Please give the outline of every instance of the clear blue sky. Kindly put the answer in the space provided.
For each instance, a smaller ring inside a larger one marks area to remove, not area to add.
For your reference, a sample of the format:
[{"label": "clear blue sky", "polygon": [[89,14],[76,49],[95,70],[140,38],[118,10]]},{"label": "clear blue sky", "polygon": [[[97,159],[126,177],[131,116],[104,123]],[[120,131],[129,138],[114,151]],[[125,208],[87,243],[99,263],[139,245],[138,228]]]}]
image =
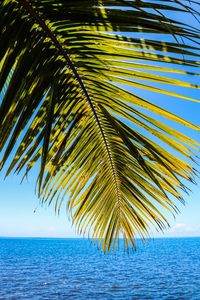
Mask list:
[{"label": "clear blue sky", "polygon": [[[11,175],[4,181],[4,171],[0,175],[0,236],[49,237],[78,237],[71,225],[66,215],[64,205],[59,216],[55,214],[53,205],[49,207],[40,205],[38,199],[34,193],[35,189],[35,184],[36,172],[33,173],[28,182],[26,180],[20,185],[21,176]],[[186,206],[180,205],[179,206],[181,213],[177,215],[176,220],[169,216],[170,224],[171,222],[171,229],[164,232],[164,234],[153,231],[153,236],[173,236],[200,236],[200,180],[199,178],[197,187],[189,183],[189,186],[193,192],[189,196],[185,196]],[[156,103],[172,111],[196,124],[200,125],[200,104],[190,102],[178,99],[173,100],[166,96],[159,95],[155,96],[152,92],[152,99]],[[186,133],[200,142],[200,133],[187,130]],[[200,99],[199,92],[189,91],[185,91],[191,96]],[[194,78],[191,80],[199,85],[199,78]],[[141,96],[147,97],[147,92],[140,91]],[[148,97],[150,97],[151,93],[148,91]],[[200,166],[195,167],[200,171]]]}]

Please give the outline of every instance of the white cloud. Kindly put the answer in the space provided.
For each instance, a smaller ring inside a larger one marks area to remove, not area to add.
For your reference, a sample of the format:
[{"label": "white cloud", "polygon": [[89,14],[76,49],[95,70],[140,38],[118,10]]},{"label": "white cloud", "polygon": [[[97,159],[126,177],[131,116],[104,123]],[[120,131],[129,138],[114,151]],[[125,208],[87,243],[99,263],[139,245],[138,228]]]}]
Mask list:
[{"label": "white cloud", "polygon": [[174,236],[200,236],[200,226],[191,226],[184,223],[177,223],[168,230],[166,231],[165,235]]},{"label": "white cloud", "polygon": [[165,229],[163,233],[159,232],[158,232],[152,235],[155,237],[189,237],[200,236],[200,226],[192,226],[185,223],[177,223],[166,231]]}]

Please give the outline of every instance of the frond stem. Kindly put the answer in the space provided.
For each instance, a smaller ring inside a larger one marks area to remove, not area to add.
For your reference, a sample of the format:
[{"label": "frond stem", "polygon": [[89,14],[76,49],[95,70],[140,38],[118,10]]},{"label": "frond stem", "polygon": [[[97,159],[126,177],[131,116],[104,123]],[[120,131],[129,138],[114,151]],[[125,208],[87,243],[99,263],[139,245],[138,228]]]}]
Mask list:
[{"label": "frond stem", "polygon": [[75,65],[70,57],[70,56],[62,46],[55,35],[53,34],[45,22],[45,20],[39,16],[39,12],[35,11],[31,4],[28,0],[17,0],[20,5],[27,11],[30,16],[34,18],[34,19],[52,41],[54,45],[59,51],[63,56],[67,62],[68,65],[74,74],[76,79],[80,86],[89,104],[93,114],[94,115],[100,131],[106,150],[109,161],[110,162],[111,172],[113,176],[113,179],[116,191],[118,207],[119,219],[119,223],[120,221],[120,207],[121,199],[120,190],[118,184],[118,178],[117,173],[115,169],[115,165],[109,147],[99,116],[97,114],[95,105],[94,105],[86,88],[81,78]]}]

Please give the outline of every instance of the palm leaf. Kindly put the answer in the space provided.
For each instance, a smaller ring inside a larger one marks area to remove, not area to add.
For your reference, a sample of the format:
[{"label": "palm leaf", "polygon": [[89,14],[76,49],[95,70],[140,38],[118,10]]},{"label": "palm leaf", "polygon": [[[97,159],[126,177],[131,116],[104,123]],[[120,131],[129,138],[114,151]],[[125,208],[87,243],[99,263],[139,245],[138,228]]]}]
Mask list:
[{"label": "palm leaf", "polygon": [[[182,190],[186,190],[184,180],[192,180],[192,161],[199,144],[183,133],[160,121],[157,116],[164,118],[195,130],[200,130],[197,126],[155,104],[151,100],[140,96],[138,89],[169,96],[176,101],[180,99],[199,102],[199,100],[187,95],[184,88],[196,90],[200,87],[192,83],[194,77],[199,76],[199,29],[168,16],[170,12],[199,18],[199,4],[194,1],[106,1],[20,0],[2,0],[1,4],[0,35],[0,89],[1,93],[0,112],[0,150],[2,154],[1,167],[7,162],[7,175],[13,170],[26,174],[39,162],[41,167],[38,176],[38,193],[43,202],[54,202],[58,212],[64,200],[78,231],[98,239],[100,245],[105,252],[116,248],[118,237],[123,236],[125,247],[135,247],[135,238],[138,234],[144,239],[153,224],[160,231],[170,226],[162,211],[176,212],[177,208],[174,197],[182,201]],[[174,90],[174,86],[182,88],[182,94]],[[173,74],[178,74],[179,80],[174,78]],[[170,150],[166,150],[163,145],[168,145]]]}]

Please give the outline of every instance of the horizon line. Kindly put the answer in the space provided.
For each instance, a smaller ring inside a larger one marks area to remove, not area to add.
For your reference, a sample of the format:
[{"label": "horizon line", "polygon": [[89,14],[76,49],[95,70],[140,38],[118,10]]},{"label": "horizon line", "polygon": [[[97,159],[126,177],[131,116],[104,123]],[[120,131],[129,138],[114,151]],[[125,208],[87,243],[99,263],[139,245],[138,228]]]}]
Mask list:
[{"label": "horizon line", "polygon": [[[0,239],[4,239],[2,238],[9,239],[83,239],[94,240],[99,238],[81,237],[65,237],[43,236],[1,236],[0,234]],[[163,239],[171,239],[188,238],[200,238],[200,235],[196,236],[168,236],[158,237],[148,237],[144,239],[144,241],[142,238],[138,237],[134,238],[136,240],[142,240],[145,242],[145,240]],[[123,240],[123,238],[119,238],[119,240]]]}]

